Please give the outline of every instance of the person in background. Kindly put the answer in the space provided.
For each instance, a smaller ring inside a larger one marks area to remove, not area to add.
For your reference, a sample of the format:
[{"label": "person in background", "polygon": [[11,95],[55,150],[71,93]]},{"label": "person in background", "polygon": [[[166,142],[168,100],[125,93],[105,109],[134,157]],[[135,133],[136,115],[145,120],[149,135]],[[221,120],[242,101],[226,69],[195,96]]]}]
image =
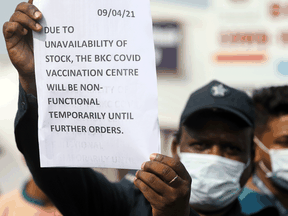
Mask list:
[{"label": "person in background", "polygon": [[0,197],[0,216],[35,216],[39,215],[44,216],[62,216],[62,215],[53,204],[45,194],[41,191],[32,178],[31,178],[26,182],[25,182],[21,190],[15,190]]},{"label": "person in background", "polygon": [[256,165],[255,172],[245,188],[239,198],[242,208],[247,214],[269,207],[276,209],[280,216],[288,215],[288,86],[280,86],[278,87],[270,87],[256,90],[253,95],[253,99],[256,109],[256,124],[255,131],[256,157],[258,158]]}]

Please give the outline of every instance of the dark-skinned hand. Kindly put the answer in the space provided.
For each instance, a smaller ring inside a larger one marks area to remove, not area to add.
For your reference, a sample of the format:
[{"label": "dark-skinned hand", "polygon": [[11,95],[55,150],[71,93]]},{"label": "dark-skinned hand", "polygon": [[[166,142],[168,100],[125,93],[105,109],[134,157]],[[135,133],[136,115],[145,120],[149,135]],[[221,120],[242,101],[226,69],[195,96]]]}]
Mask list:
[{"label": "dark-skinned hand", "polygon": [[29,0],[29,3],[23,2],[17,6],[15,11],[8,22],[4,23],[3,28],[3,32],[6,43],[7,50],[12,63],[18,71],[19,75],[19,79],[22,86],[25,91],[36,96],[35,72],[34,67],[34,57],[33,48],[32,31],[36,31],[38,32],[42,30],[42,26],[38,22],[42,17],[41,12],[32,4],[34,0]]},{"label": "dark-skinned hand", "polygon": [[[142,192],[146,199],[150,202],[152,209],[153,216],[189,216],[190,212],[189,200],[190,196],[191,186],[191,178],[189,174],[183,165],[180,161],[170,157],[159,154],[152,154],[150,157],[150,161],[143,163],[141,167],[141,170],[136,173],[136,177],[134,181],[135,186]],[[176,175],[178,177],[175,179]]]}]

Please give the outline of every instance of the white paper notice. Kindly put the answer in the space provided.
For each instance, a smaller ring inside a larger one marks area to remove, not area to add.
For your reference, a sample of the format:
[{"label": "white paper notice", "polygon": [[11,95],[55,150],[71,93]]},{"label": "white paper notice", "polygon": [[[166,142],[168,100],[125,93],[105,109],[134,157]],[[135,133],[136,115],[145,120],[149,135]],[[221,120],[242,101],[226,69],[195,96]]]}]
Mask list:
[{"label": "white paper notice", "polygon": [[157,87],[154,46],[152,32],[152,23],[149,0],[112,0],[108,1],[98,0],[37,0],[33,2],[43,14],[43,18],[40,23],[43,27],[42,33],[34,33],[34,47],[36,78],[39,109],[39,143],[41,167],[101,167],[139,169],[142,163],[148,160],[150,153],[160,153],[160,136],[158,122]]}]

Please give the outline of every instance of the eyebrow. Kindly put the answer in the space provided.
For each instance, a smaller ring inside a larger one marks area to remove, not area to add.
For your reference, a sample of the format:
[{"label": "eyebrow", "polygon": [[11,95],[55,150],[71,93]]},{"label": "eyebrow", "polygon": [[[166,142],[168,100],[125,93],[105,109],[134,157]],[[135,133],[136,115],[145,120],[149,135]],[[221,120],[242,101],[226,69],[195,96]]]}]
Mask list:
[{"label": "eyebrow", "polygon": [[282,141],[287,141],[288,143],[288,135],[283,135],[279,137],[277,137],[274,141],[282,142],[280,141],[284,142]]},{"label": "eyebrow", "polygon": [[[212,144],[216,142],[212,140],[203,135],[204,136],[200,135],[196,135],[192,137],[189,133],[191,141],[192,142],[206,142]],[[242,148],[243,148],[243,145],[240,143],[238,143],[232,140],[220,140],[219,144],[222,144],[227,145],[227,144],[235,146]],[[288,136],[287,137],[288,139]]]}]

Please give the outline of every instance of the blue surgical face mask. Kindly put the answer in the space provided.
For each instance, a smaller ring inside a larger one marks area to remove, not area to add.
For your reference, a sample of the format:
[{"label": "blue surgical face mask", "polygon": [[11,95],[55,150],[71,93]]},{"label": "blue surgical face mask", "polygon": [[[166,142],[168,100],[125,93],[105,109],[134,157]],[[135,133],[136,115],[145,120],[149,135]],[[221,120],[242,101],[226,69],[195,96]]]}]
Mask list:
[{"label": "blue surgical face mask", "polygon": [[178,153],[180,159],[190,175],[192,179],[190,202],[191,205],[196,208],[207,212],[208,211],[213,212],[221,209],[227,206],[237,199],[243,189],[240,185],[240,179],[243,173],[246,168],[250,163],[250,158],[246,165],[244,163],[219,156],[207,154],[200,154],[180,152],[182,153]]},{"label": "blue surgical face mask", "polygon": [[254,137],[254,141],[259,147],[260,148],[270,156],[272,171],[269,170],[264,164],[262,160],[259,163],[260,168],[266,173],[266,177],[270,179],[277,185],[287,190],[288,190],[288,149],[269,149],[256,137]]}]

